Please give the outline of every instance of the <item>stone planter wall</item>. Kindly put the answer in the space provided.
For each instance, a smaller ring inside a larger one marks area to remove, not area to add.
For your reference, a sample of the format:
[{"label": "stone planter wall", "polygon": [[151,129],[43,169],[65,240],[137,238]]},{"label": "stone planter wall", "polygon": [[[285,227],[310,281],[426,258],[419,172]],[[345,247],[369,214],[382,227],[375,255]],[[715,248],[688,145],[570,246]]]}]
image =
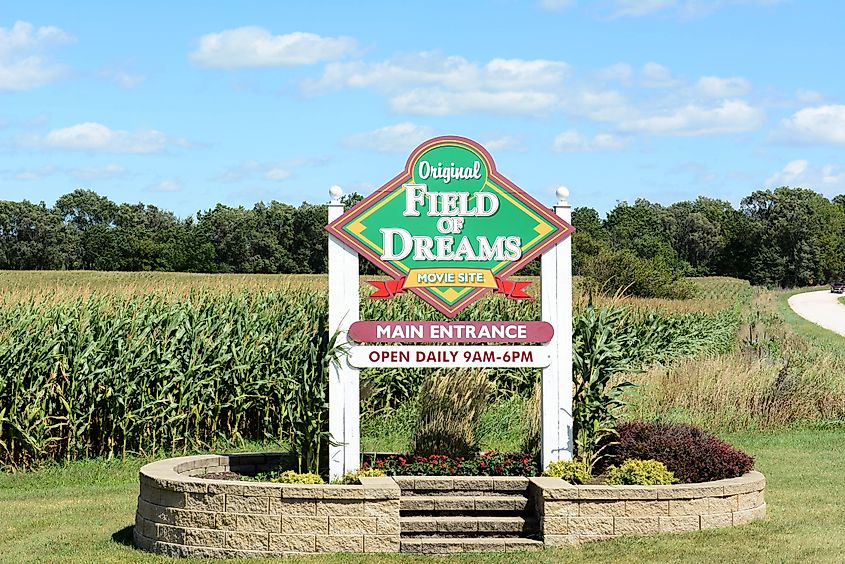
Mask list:
[{"label": "stone planter wall", "polygon": [[766,507],[764,496],[765,478],[760,472],[752,471],[738,478],[697,484],[684,484],[664,486],[574,486],[558,478],[531,478],[531,490],[545,545],[566,545],[621,536],[693,531],[744,524],[765,517]]},{"label": "stone planter wall", "polygon": [[[557,478],[505,478],[467,477],[361,478],[361,485],[297,485],[203,479],[203,475],[221,471],[255,472],[278,466],[286,454],[239,454],[223,456],[211,455],[176,458],[148,464],[140,470],[140,492],[134,532],[135,545],[145,550],[172,556],[213,557],[235,557],[337,552],[396,552],[435,545],[440,539],[400,538],[400,534],[422,532],[419,527],[458,528],[488,533],[517,527],[516,533],[536,531],[543,541],[511,538],[500,543],[505,549],[528,549],[531,542],[543,546],[567,545],[622,536],[688,531],[739,525],[765,517],[764,476],[752,471],[739,478],[706,483],[665,486],[575,486]],[[522,521],[509,517],[474,516],[474,521],[437,514],[438,499],[446,513],[469,509],[463,506],[472,501],[474,511],[523,512]],[[406,512],[435,510],[431,517],[421,514],[406,520],[404,532],[400,518],[400,496]],[[480,549],[471,539],[462,539],[459,544]],[[509,495],[516,486],[522,487],[523,496]]]},{"label": "stone planter wall", "polygon": [[362,485],[297,485],[201,479],[204,474],[231,470],[242,472],[263,470],[279,462],[284,455],[245,455],[181,457],[145,465],[140,472],[140,491],[134,536],[136,545],[145,550],[173,556],[212,557],[236,557],[328,552],[399,552],[399,488],[391,478],[362,478]]}]

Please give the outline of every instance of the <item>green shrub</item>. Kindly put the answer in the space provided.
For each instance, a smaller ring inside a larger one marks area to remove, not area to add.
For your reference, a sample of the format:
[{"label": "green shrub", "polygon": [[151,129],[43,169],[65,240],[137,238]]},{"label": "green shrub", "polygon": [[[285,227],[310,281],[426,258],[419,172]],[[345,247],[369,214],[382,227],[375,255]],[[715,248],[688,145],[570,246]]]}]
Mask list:
[{"label": "green shrub", "polygon": [[365,468],[345,473],[337,483],[349,485],[355,485],[360,483],[360,478],[365,477],[382,477],[386,475],[382,470],[376,469]]},{"label": "green shrub", "polygon": [[473,457],[478,451],[477,428],[481,413],[486,407],[491,388],[486,371],[461,369],[452,371],[443,376],[426,380],[419,393],[418,406],[418,416],[412,441],[411,450],[414,455],[425,456],[436,454],[447,454],[451,457]]},{"label": "green shrub", "polygon": [[286,471],[272,477],[270,481],[277,483],[294,484],[325,484],[324,480],[317,474],[311,473],[299,473],[292,471]]},{"label": "green shrub", "polygon": [[579,460],[574,460],[564,461],[562,460],[551,463],[547,469],[543,472],[543,476],[558,477],[574,484],[582,484],[587,482],[591,476],[587,464]]},{"label": "green shrub", "polygon": [[678,482],[673,473],[667,469],[663,463],[655,460],[649,460],[627,459],[618,467],[614,466],[610,466],[607,471],[607,483],[613,485],[666,485]]},{"label": "green shrub", "polygon": [[689,299],[696,295],[697,289],[693,283],[683,278],[683,273],[671,265],[662,257],[642,258],[628,250],[615,251],[607,250],[585,260],[582,272],[593,290],[602,293],[614,294],[619,292],[629,295],[650,298]]}]

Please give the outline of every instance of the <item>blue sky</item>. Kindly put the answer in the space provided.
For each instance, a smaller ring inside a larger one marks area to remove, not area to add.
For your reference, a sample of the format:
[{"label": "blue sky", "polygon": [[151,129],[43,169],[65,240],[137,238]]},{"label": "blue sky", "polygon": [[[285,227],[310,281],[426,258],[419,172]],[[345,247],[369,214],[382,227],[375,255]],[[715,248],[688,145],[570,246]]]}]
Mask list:
[{"label": "blue sky", "polygon": [[187,216],[221,203],[250,206],[257,201],[323,202],[332,183],[366,195],[400,171],[412,147],[441,133],[463,135],[479,141],[491,151],[500,171],[539,199],[552,203],[555,186],[568,185],[572,203],[608,211],[618,201],[641,197],[666,204],[703,195],[737,202],[755,189],[787,185],[809,187],[830,197],[845,192],[845,80],[842,70],[845,3],[839,1],[757,0],[570,0],[446,2],[432,0],[424,3],[280,2],[1,2],[0,7],[0,199],[52,202],[74,188],[90,188],[118,202],[149,202]]}]

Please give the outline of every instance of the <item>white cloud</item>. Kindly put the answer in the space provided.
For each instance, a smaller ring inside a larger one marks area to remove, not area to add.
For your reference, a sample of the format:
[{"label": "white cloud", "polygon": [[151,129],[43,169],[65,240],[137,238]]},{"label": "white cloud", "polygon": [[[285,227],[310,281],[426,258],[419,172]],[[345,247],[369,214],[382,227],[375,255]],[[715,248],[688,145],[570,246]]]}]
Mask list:
[{"label": "white cloud", "polygon": [[583,136],[575,130],[571,129],[560,134],[555,138],[553,145],[553,150],[557,152],[581,152],[611,150],[617,150],[622,148],[627,144],[627,140],[618,136],[608,133],[601,133],[597,134],[591,138]]},{"label": "white cloud", "polygon": [[765,120],[764,111],[753,107],[741,100],[726,100],[716,107],[708,107],[695,104],[690,104],[659,113],[622,121],[617,125],[622,131],[668,135],[710,135],[745,132],[759,128]]},{"label": "white cloud", "polygon": [[36,168],[30,168],[0,171],[0,175],[5,178],[20,181],[29,181],[40,180],[57,173],[59,169],[53,165],[46,165]]},{"label": "white cloud", "polygon": [[23,91],[46,85],[66,75],[67,69],[44,58],[42,53],[53,46],[73,42],[73,37],[57,27],[47,26],[36,28],[29,22],[18,21],[10,28],[0,27],[0,91]]},{"label": "white cloud", "polygon": [[191,146],[186,140],[170,138],[160,131],[154,130],[146,130],[134,132],[112,129],[102,124],[94,122],[86,122],[63,128],[51,130],[43,137],[24,139],[20,144],[46,149],[56,149],[111,153],[142,154],[162,153],[168,146],[175,145],[184,147]]},{"label": "white cloud", "polygon": [[136,87],[143,83],[146,79],[145,76],[137,73],[133,73],[120,68],[107,68],[99,71],[99,76],[104,78],[110,80],[119,87],[123,89],[131,89]]},{"label": "white cloud", "polygon": [[351,147],[381,152],[407,152],[426,140],[434,136],[434,131],[431,127],[418,125],[410,122],[405,122],[380,128],[373,131],[352,135],[344,140],[344,144]]},{"label": "white cloud", "polygon": [[575,0],[540,0],[540,6],[545,9],[552,11],[560,11],[575,5]]},{"label": "white cloud", "polygon": [[740,77],[721,78],[716,76],[703,76],[697,82],[695,88],[696,93],[704,97],[711,98],[731,98],[747,94],[751,89],[751,83],[747,79]]},{"label": "white cloud", "polygon": [[676,5],[677,0],[614,0],[612,3],[614,7],[611,17],[638,17],[654,13]]},{"label": "white cloud", "polygon": [[621,83],[624,85],[630,85],[634,75],[634,71],[630,64],[624,63],[616,63],[598,71],[597,76],[598,79],[604,81],[616,81]]},{"label": "white cloud", "polygon": [[512,136],[505,135],[503,136],[489,138],[481,142],[481,145],[491,152],[502,151],[523,151],[525,150],[520,140]]},{"label": "white cloud", "polygon": [[178,180],[174,179],[164,179],[151,187],[150,190],[154,192],[170,193],[177,192],[181,191],[182,187],[182,183]]},{"label": "white cloud", "polygon": [[673,76],[670,70],[664,66],[654,62],[649,62],[644,65],[642,71],[642,85],[648,88],[670,88],[680,85],[680,80]]},{"label": "white cloud", "polygon": [[295,169],[309,164],[313,164],[320,161],[313,159],[295,159],[283,161],[261,162],[254,160],[246,160],[238,165],[224,170],[215,176],[212,180],[223,183],[232,183],[255,178],[260,178],[264,180],[277,182],[286,180],[292,177]]},{"label": "white cloud", "polygon": [[328,64],[320,79],[306,81],[301,85],[304,93],[314,95],[346,88],[371,88],[386,96],[390,107],[395,111],[416,114],[447,115],[471,111],[538,114],[549,110],[557,104],[558,97],[555,93],[571,69],[565,62],[546,60],[494,59],[482,65],[471,62],[461,56],[447,56],[434,52],[422,52],[377,63],[356,62]]},{"label": "white cloud", "polygon": [[70,175],[76,179],[82,181],[105,180],[120,177],[127,175],[127,171],[123,166],[115,164],[112,164],[101,167],[79,168],[70,170]]},{"label": "white cloud", "polygon": [[281,35],[273,35],[265,29],[257,26],[248,26],[200,36],[198,48],[190,54],[190,59],[200,66],[225,69],[229,70],[248,67],[270,67],[304,65],[340,59],[356,50],[356,43],[354,39],[346,37],[322,37],[313,33],[297,32]]},{"label": "white cloud", "polygon": [[845,189],[845,170],[841,166],[826,164],[819,167],[814,167],[806,160],[800,159],[791,161],[785,165],[783,169],[770,176],[766,181],[765,186],[772,188],[786,186],[810,188],[828,194]]},{"label": "white cloud", "polygon": [[816,104],[821,102],[825,98],[822,94],[816,91],[808,89],[797,89],[795,98],[797,102],[801,104]]},{"label": "white cloud", "polygon": [[772,135],[775,140],[791,143],[806,144],[822,144],[845,145],[845,105],[824,105],[815,107],[805,108],[795,113],[790,117],[782,120],[779,129]]}]

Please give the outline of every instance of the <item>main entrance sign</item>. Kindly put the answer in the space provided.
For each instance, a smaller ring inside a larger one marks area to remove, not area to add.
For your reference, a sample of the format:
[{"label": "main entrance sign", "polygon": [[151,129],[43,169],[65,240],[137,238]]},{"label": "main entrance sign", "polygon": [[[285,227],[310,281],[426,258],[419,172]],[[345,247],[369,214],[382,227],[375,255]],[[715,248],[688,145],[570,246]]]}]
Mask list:
[{"label": "main entrance sign", "polygon": [[514,299],[531,298],[524,290],[528,283],[507,279],[573,231],[572,226],[531,197],[496,170],[492,157],[483,147],[464,137],[446,136],[427,141],[412,152],[403,171],[371,195],[327,226],[328,231],[391,276],[391,280],[370,282],[377,289],[372,298],[388,298],[405,291],[413,292],[447,316],[452,317],[487,293],[498,292]]}]

